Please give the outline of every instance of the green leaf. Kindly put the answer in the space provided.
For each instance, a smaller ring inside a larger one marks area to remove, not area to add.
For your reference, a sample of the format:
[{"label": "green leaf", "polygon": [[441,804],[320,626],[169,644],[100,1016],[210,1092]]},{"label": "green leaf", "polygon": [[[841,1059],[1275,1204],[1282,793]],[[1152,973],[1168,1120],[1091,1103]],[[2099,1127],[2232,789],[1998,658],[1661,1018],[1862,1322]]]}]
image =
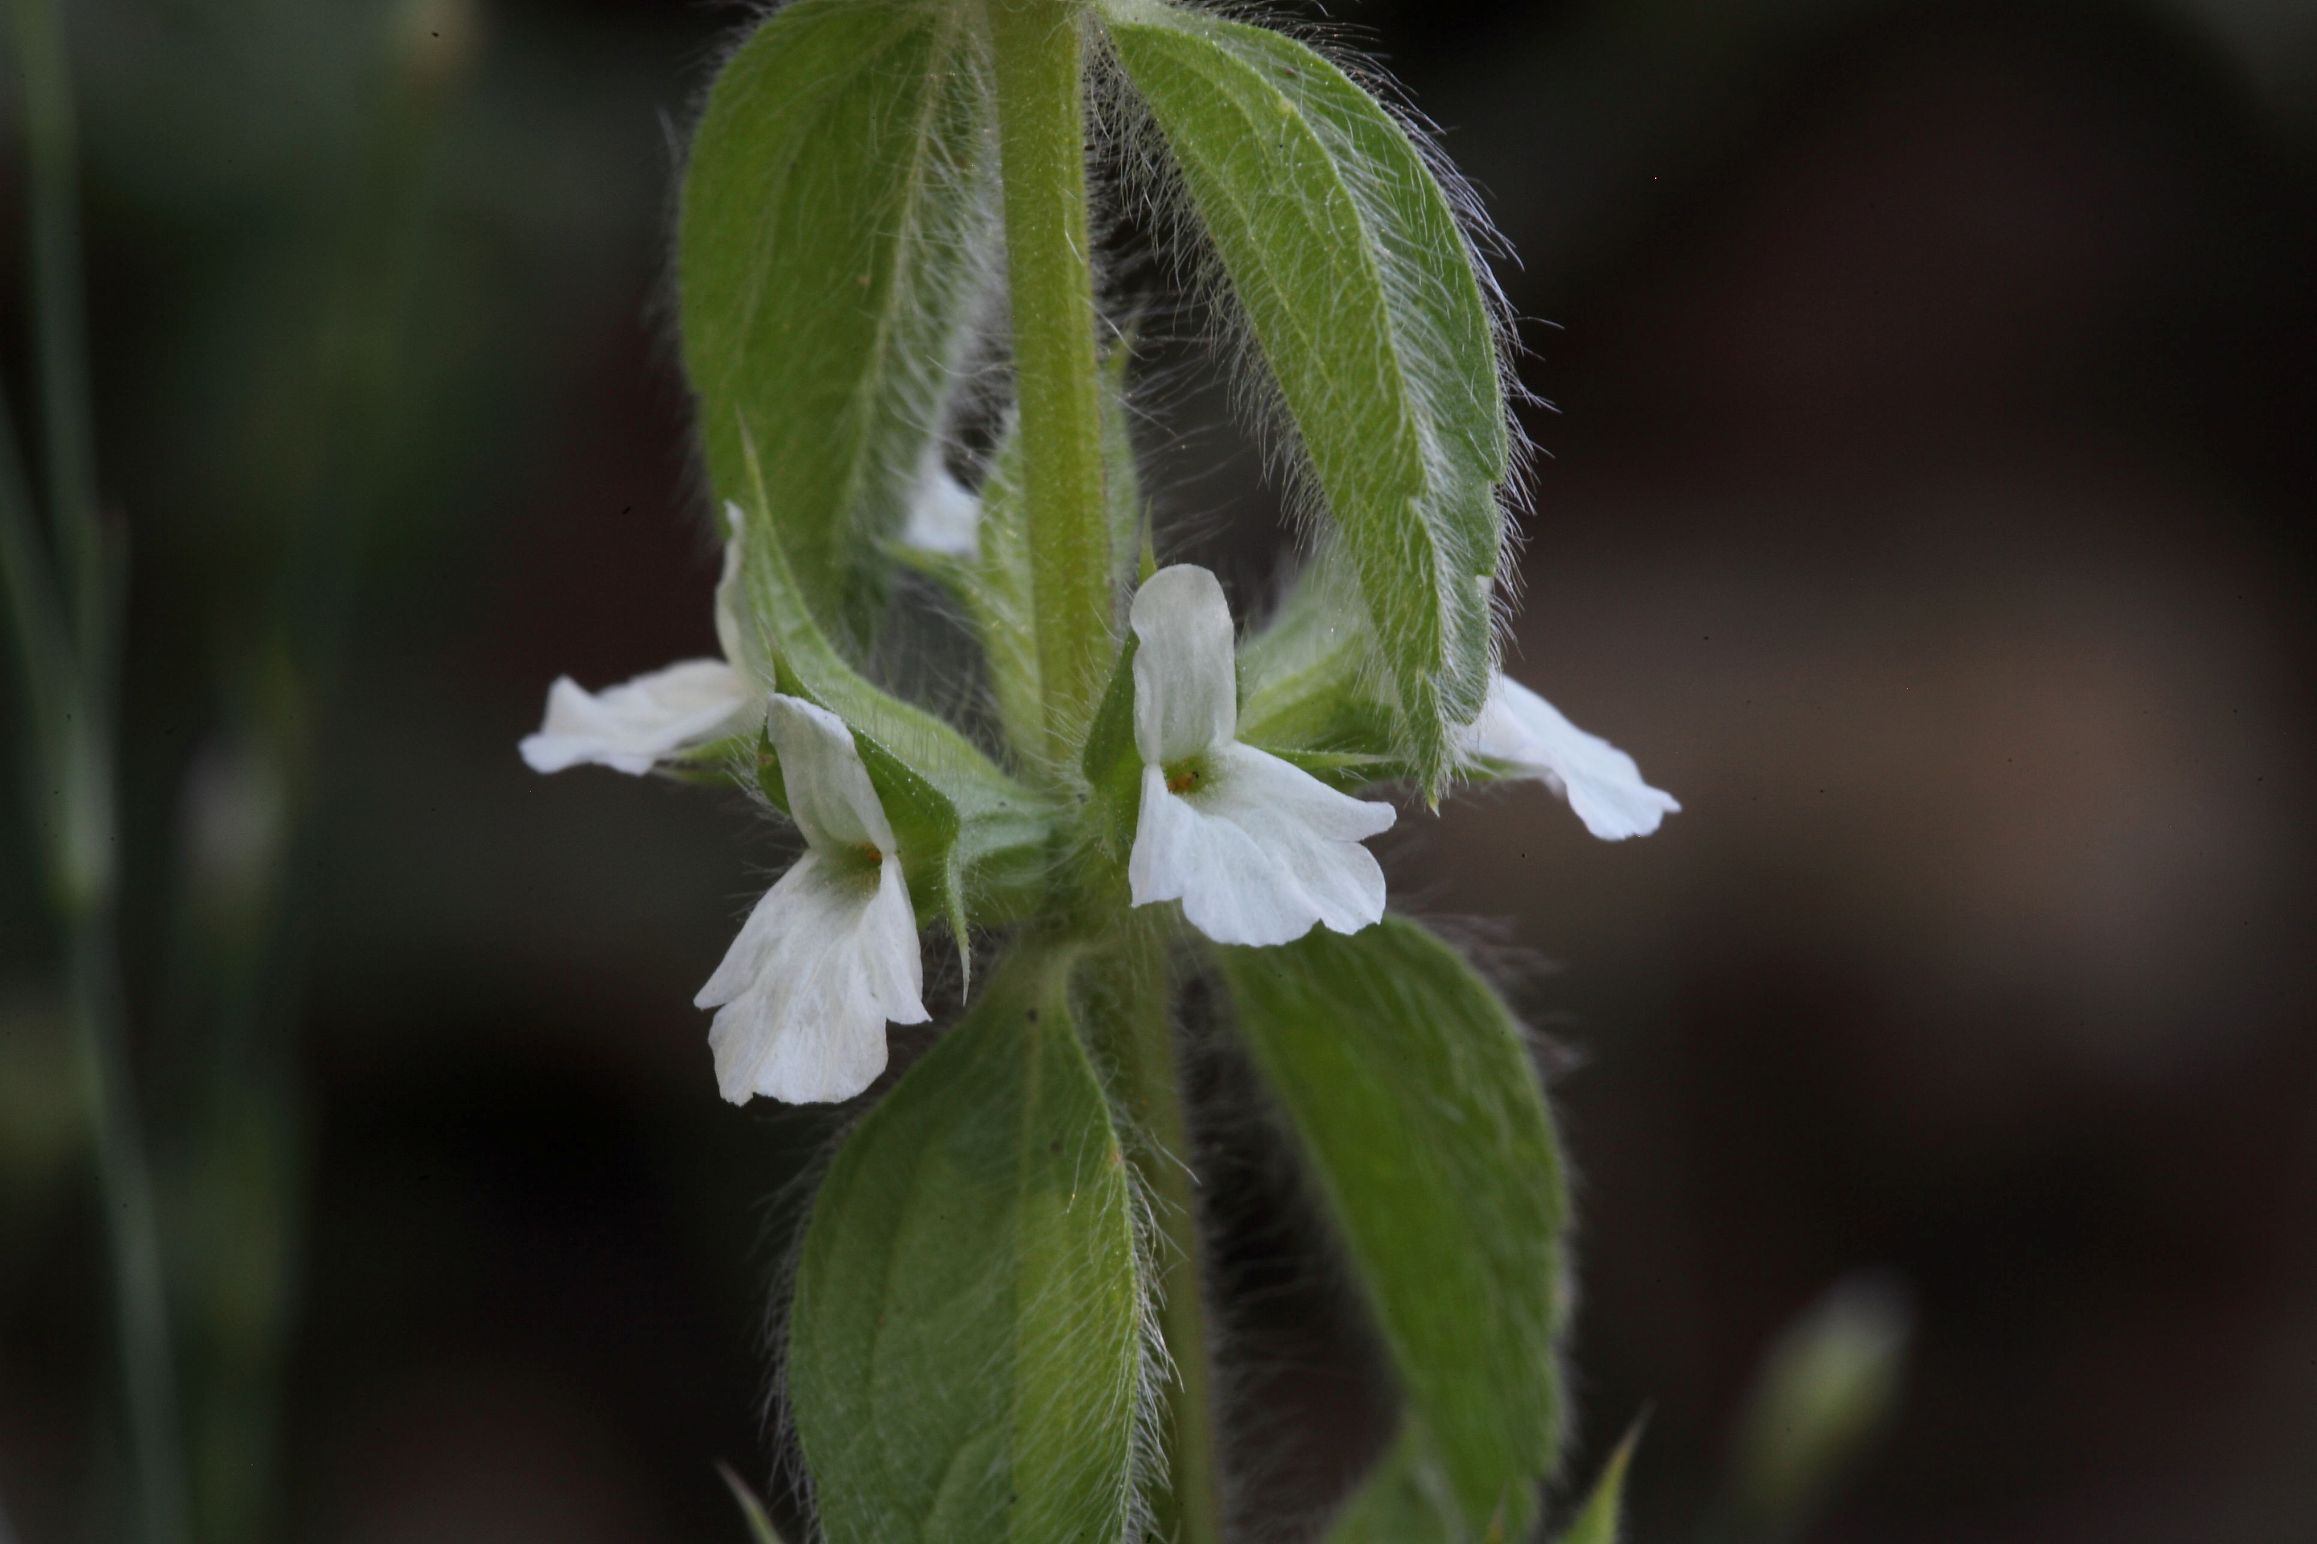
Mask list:
[{"label": "green leaf", "polygon": [[1318,494],[1341,534],[1397,692],[1402,733],[1428,793],[1436,794],[1453,768],[1453,730],[1479,714],[1492,659],[1490,590],[1505,536],[1498,491],[1511,472],[1510,441],[1490,302],[1451,203],[1419,150],[1391,113],[1326,59],[1280,34],[1148,0],[1104,0],[1112,49],[1159,129],[1294,428]]},{"label": "green leaf", "polygon": [[1103,365],[1102,428],[1106,503],[1111,537],[1113,582],[1119,588],[1130,588],[1138,582],[1137,567],[1149,522],[1133,432],[1133,412],[1127,396],[1127,373],[1132,354],[1131,335],[1112,348]]},{"label": "green leaf", "polygon": [[[778,526],[756,520],[743,540],[739,595],[732,605],[745,667],[783,692],[816,702],[840,716],[854,733],[863,761],[897,834],[916,903],[948,918],[964,954],[968,917],[1013,915],[1032,902],[1036,874],[1044,859],[1055,813],[1050,800],[1007,775],[951,724],[884,691],[854,669],[819,626],[790,560]],[[768,739],[759,748],[759,777],[767,796],[786,808],[785,790]],[[765,493],[752,475],[750,499],[761,510]]]},{"label": "green leaf", "polygon": [[1009,411],[1002,425],[979,492],[982,506],[975,552],[970,558],[948,560],[939,573],[964,604],[984,653],[1001,728],[1018,756],[1034,762],[1045,746],[1045,722],[1033,592],[1031,546],[1018,415]]},{"label": "green leaf", "polygon": [[1002,971],[973,1013],[919,1062],[844,1144],[813,1206],[792,1315],[788,1389],[827,1540],[835,1544],[967,1544],[1121,1539],[1133,1507],[1133,1437],[1140,1404],[1149,1386],[1128,1177],[1117,1133],[1071,1020],[1065,955],[1019,958]]},{"label": "green leaf", "polygon": [[1392,918],[1350,937],[1319,930],[1281,949],[1222,949],[1223,970],[1245,1039],[1294,1132],[1317,1188],[1341,1231],[1409,1401],[1468,1524],[1477,1530],[1502,1515],[1516,1538],[1532,1513],[1534,1488],[1556,1459],[1560,1410],[1555,1363],[1566,1202],[1553,1126],[1521,1032],[1499,1000],[1454,951],[1417,925]]},{"label": "green leaf", "polygon": [[940,419],[994,251],[987,71],[967,6],[883,0],[799,0],[773,14],[730,59],[717,79],[691,149],[683,187],[678,256],[683,359],[695,393],[711,483],[720,498],[743,498],[749,479],[744,439],[752,436],[764,461],[767,495],[757,515],[777,522],[815,606],[829,623],[858,624],[873,592],[875,541],[898,527],[918,468]]},{"label": "green leaf", "polygon": [[1398,751],[1388,687],[1380,682],[1382,663],[1356,591],[1356,581],[1330,547],[1306,564],[1290,592],[1263,628],[1240,649],[1239,662],[1242,693],[1238,737],[1342,787],[1408,775],[1408,764]]},{"label": "green leaf", "polygon": [[1559,1544],[1616,1544],[1621,1534],[1622,1516],[1622,1496],[1627,1472],[1641,1433],[1641,1423],[1637,1421],[1627,1432],[1604,1466],[1585,1502],[1560,1538]]},{"label": "green leaf", "polygon": [[1140,642],[1130,631],[1123,641],[1089,729],[1081,760],[1081,772],[1088,783],[1097,786],[1118,775],[1122,767],[1139,770],[1134,721],[1135,693],[1133,666]]},{"label": "green leaf", "polygon": [[[975,553],[964,558],[897,547],[898,557],[948,587],[963,603],[986,660],[1000,725],[1019,758],[1034,765],[1045,753],[1045,723],[1033,596],[1031,542],[1024,489],[1018,414],[1008,412],[1003,421],[978,493],[981,504]],[[1145,516],[1124,385],[1128,349],[1115,347],[1104,366],[1103,431],[1106,497],[1109,505],[1114,586],[1131,584]]]},{"label": "green leaf", "polygon": [[1334,1519],[1326,1535],[1327,1544],[1463,1544],[1472,1535],[1437,1465],[1426,1450],[1423,1438],[1412,1429],[1405,1429]]}]

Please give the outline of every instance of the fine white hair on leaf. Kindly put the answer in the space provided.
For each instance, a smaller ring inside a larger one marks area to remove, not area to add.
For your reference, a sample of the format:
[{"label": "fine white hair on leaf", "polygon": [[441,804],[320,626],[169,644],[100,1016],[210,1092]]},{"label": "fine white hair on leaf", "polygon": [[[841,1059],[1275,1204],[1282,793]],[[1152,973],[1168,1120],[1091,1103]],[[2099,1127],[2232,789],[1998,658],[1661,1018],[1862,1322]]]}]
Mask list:
[{"label": "fine white hair on leaf", "polygon": [[[1474,480],[1470,453],[1439,437],[1436,407],[1456,395],[1444,372],[1474,366],[1462,340],[1428,336],[1429,270],[1424,262],[1395,260],[1392,222],[1379,222],[1377,273],[1398,337],[1394,345],[1419,412],[1412,422],[1430,481],[1454,500],[1483,497],[1496,504],[1492,550],[1460,550],[1462,520],[1434,517],[1434,539],[1443,540],[1442,615],[1470,612],[1475,597],[1450,592],[1487,573],[1481,612],[1486,638],[1463,632],[1466,648],[1479,645],[1493,667],[1496,643],[1515,599],[1517,514],[1524,505],[1532,449],[1505,404],[1519,398],[1513,315],[1487,259],[1505,248],[1472,189],[1440,152],[1429,124],[1408,108],[1384,79],[1318,29],[1268,26],[1311,49],[1375,101],[1378,110],[1407,140],[1456,225],[1461,257],[1479,291],[1495,388],[1502,460],[1482,484]],[[1260,430],[1270,469],[1295,524],[1310,532],[1327,499],[1268,362],[1157,122],[1110,57],[1095,101],[1102,124],[1101,141],[1121,167],[1119,184],[1139,215],[1156,230],[1178,286],[1205,301],[1214,345],[1231,362],[1236,408]],[[1366,208],[1384,207],[1382,186],[1366,186],[1367,169],[1353,156],[1337,156],[1334,163],[1348,193]],[[1240,6],[1171,7],[1213,20],[1271,24]],[[1327,420],[1327,383],[1305,376],[1304,418]],[[1338,489],[1360,482],[1338,450]],[[1313,113],[1314,133],[1338,133]],[[1478,686],[1470,681],[1456,689],[1458,699]],[[1461,433],[1476,432],[1467,415]]]},{"label": "fine white hair on leaf", "polygon": [[1104,1036],[1087,1036],[1086,1051],[1107,1104],[1125,1162],[1133,1241],[1135,1312],[1138,1330],[1130,1467],[1129,1526],[1122,1537],[1129,1541],[1153,1537],[1157,1504],[1169,1484],[1170,1392],[1180,1377],[1163,1329],[1161,1282],[1174,1248],[1161,1210],[1170,1204],[1154,1192],[1145,1176],[1147,1167],[1192,1164],[1192,1154],[1172,1152],[1147,1128],[1132,1118],[1135,1103],[1124,1095],[1125,1074],[1111,1055]]},{"label": "fine white hair on leaf", "polygon": [[[833,542],[844,566],[864,575],[883,567],[876,544],[899,528],[919,469],[954,429],[980,343],[1002,298],[1002,240],[990,62],[980,30],[931,0],[797,0],[749,8],[692,114],[693,157],[709,139],[715,92],[738,75],[735,61],[771,29],[813,34],[840,17],[882,16],[892,23],[885,36],[916,36],[924,47],[889,50],[861,64],[861,79],[877,83],[848,100],[873,104],[854,127],[875,141],[907,146],[906,174],[878,207],[885,224],[864,223],[859,230],[874,234],[877,270],[858,275],[862,293],[879,296],[878,328],[860,355],[859,377],[841,390],[844,364],[817,364],[801,398],[774,400],[736,374],[731,351],[753,347],[761,371],[767,340],[745,336],[760,296],[748,295],[695,318],[687,315],[678,283],[688,226],[680,217],[659,309],[683,345],[702,404],[700,482],[722,499],[736,495],[730,443],[735,428],[764,445],[780,508],[767,514],[796,522],[792,553]],[[764,201],[786,189],[818,186],[812,156],[768,168]],[[781,435],[815,463],[812,480],[780,487]],[[778,231],[765,241],[758,284],[769,293],[780,288]],[[921,60],[930,71],[916,89],[892,73],[895,59]],[[712,179],[720,211],[743,209],[722,170]],[[786,423],[787,400],[816,401],[810,424]],[[681,198],[688,205],[697,180],[687,165]]]}]

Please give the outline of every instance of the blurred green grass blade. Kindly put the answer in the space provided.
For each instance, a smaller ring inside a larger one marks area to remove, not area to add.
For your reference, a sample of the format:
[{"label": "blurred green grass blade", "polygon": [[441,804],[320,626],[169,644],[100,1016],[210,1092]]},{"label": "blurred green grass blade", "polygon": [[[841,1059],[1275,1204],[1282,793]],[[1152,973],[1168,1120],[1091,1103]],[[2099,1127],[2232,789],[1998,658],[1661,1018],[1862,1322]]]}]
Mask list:
[{"label": "blurred green grass blade", "polygon": [[1143,1363],[1143,1308],[1133,1244],[1133,1207],[1117,1132],[1073,1026],[1066,987],[1068,955],[1019,957],[1002,970],[973,1013],[919,1062],[844,1144],[813,1207],[791,1323],[789,1392],[829,1544],[968,1544],[1121,1538],[1131,1514],[1135,1423],[1149,1381]]},{"label": "blurred green grass blade", "polygon": [[939,421],[993,249],[986,71],[967,6],[887,0],[800,0],[772,15],[729,60],[714,86],[685,170],[678,241],[681,336],[714,491],[740,498],[749,480],[743,438],[752,435],[762,454],[768,497],[760,516],[779,522],[809,596],[825,621],[849,630],[861,621],[874,588],[877,541],[898,529],[924,452]]},{"label": "blurred green grass blade", "polygon": [[113,559],[107,552],[98,505],[97,466],[79,221],[78,139],[72,74],[63,24],[66,8],[52,0],[11,0],[12,73],[16,78],[25,151],[26,241],[37,368],[36,400],[43,429],[44,470],[55,537],[55,554],[67,600],[81,689],[100,713],[108,713],[114,672]]},{"label": "blurred green grass blade", "polygon": [[1642,1423],[1636,1422],[1623,1437],[1603,1468],[1587,1498],[1560,1538],[1560,1544],[1616,1544],[1621,1535],[1624,1487],[1628,1470],[1642,1430]]},{"label": "blurred green grass blade", "polygon": [[1554,1129],[1521,1032],[1492,991],[1455,952],[1420,926],[1392,917],[1351,937],[1318,930],[1285,948],[1221,950],[1223,969],[1243,1035],[1299,1142],[1307,1167],[1342,1233],[1409,1402],[1468,1525],[1479,1530],[1500,1517],[1516,1539],[1533,1516],[1535,1484],[1553,1467],[1561,1425],[1556,1365],[1565,1197]]},{"label": "blurred green grass blade", "polygon": [[[35,509],[16,444],[14,425],[6,389],[0,384],[0,597],[5,599],[23,690],[23,709],[45,765],[57,765],[61,758],[60,735],[68,704],[77,695],[71,683],[71,645],[54,592],[36,522]],[[45,797],[36,795],[31,805],[36,821],[49,822]]]},{"label": "blurred green grass blade", "polygon": [[1325,508],[1342,536],[1399,698],[1402,731],[1427,792],[1436,794],[1453,765],[1453,731],[1480,711],[1491,659],[1490,593],[1505,528],[1498,492],[1510,473],[1511,450],[1491,306],[1450,200],[1420,151],[1388,111],[1323,56],[1270,31],[1144,0],[1108,0],[1103,9],[1115,54],[1159,130],[1285,408]]}]

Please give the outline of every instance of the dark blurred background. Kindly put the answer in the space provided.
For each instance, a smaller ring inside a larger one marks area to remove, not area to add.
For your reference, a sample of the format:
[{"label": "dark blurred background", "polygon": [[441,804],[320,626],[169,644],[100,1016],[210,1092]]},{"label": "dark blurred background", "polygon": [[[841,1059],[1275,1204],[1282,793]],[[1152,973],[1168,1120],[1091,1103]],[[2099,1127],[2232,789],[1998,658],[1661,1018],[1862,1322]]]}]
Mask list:
[{"label": "dark blurred background", "polygon": [[[1634,1537],[1689,1538],[1720,1503],[1738,1414],[1766,1346],[1834,1281],[1869,1268],[1904,1286],[1917,1328],[1897,1419],[1805,1530],[1811,1540],[2304,1543],[2317,1536],[2317,994],[2310,963],[2312,520],[2317,494],[2317,8],[2269,0],[2144,4],[1345,2],[1333,14],[1405,81],[1510,237],[1541,446],[1517,670],[1686,804],[1657,837],[1606,847],[1534,790],[1407,819],[1389,857],[1398,897],[1437,917],[1492,917],[1518,1005],[1543,1032],[1581,1197],[1578,1476],[1645,1406]],[[514,755],[557,672],[597,685],[712,648],[709,554],[663,307],[676,146],[740,8],[643,0],[82,0],[67,7],[82,119],[84,218],[103,491],[132,551],[124,790],[129,1003],[165,1224],[205,1540],[713,1540],[742,1536],[714,1462],[764,1477],[762,1315],[798,1168],[836,1127],[828,1114],[723,1106],[690,1002],[774,849],[738,802],[596,772],[537,779]],[[123,1471],[89,1148],[27,836],[12,804],[0,844],[0,1537],[59,1544],[117,1528]],[[1218,1165],[1253,1447],[1286,1515],[1312,1507],[1380,1429],[1356,1343],[1260,1157]],[[1156,404],[1152,482],[1211,538],[1256,467],[1192,388]],[[0,162],[0,372],[24,404],[22,170],[13,138]]]}]

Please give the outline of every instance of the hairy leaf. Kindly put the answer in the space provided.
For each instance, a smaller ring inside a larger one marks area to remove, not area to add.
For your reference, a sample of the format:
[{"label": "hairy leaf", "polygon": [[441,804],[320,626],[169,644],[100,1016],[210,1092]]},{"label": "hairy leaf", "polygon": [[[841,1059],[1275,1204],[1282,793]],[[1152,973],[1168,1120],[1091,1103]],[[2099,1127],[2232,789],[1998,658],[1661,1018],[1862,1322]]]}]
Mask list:
[{"label": "hairy leaf", "polygon": [[982,513],[977,551],[958,576],[968,611],[983,646],[1001,722],[1010,744],[1025,755],[1038,755],[1045,743],[1045,723],[1033,590],[1031,546],[1018,415],[1007,414],[981,489]]},{"label": "hairy leaf", "polygon": [[1585,1502],[1560,1538],[1559,1544],[1616,1544],[1621,1535],[1622,1499],[1626,1475],[1640,1435],[1641,1426],[1637,1422],[1625,1435],[1604,1466]]},{"label": "hairy leaf", "polygon": [[[1005,914],[1018,906],[1042,862],[1052,811],[1045,797],[1012,779],[948,722],[884,691],[852,668],[815,619],[777,526],[759,520],[744,541],[738,593],[731,602],[741,649],[754,676],[834,711],[853,731],[872,782],[899,837],[916,901],[948,917],[963,953],[968,912]],[[759,747],[759,778],[768,796],[785,808],[785,789],[767,737]]]},{"label": "hairy leaf", "polygon": [[683,186],[678,253],[682,343],[715,492],[742,498],[750,480],[744,443],[752,437],[762,456],[766,497],[757,517],[777,522],[810,597],[830,624],[858,622],[870,591],[875,539],[895,530],[941,414],[995,246],[986,148],[987,74],[967,7],[914,0],[799,0],[772,15],[725,64],[694,140]]},{"label": "hairy leaf", "polygon": [[1326,1534],[1327,1544],[1466,1544],[1473,1535],[1420,1435],[1405,1429],[1338,1513]]},{"label": "hairy leaf", "polygon": [[[974,552],[960,557],[901,548],[899,557],[950,588],[963,603],[985,656],[1000,725],[1019,756],[1033,760],[1045,754],[1045,724],[1033,594],[1033,568],[1018,415],[1008,412],[1002,423],[978,493],[981,506]],[[1140,542],[1144,511],[1125,389],[1126,348],[1114,349],[1104,368],[1103,421],[1104,475],[1110,525],[1113,585],[1124,589],[1131,581]]]},{"label": "hairy leaf", "polygon": [[1436,794],[1453,767],[1453,730],[1480,712],[1492,653],[1490,591],[1504,538],[1499,489],[1510,474],[1510,442],[1490,303],[1450,201],[1420,152],[1388,110],[1318,53],[1264,29],[1142,0],[1107,0],[1103,8],[1114,53],[1158,127],[1292,424],[1321,501],[1341,532],[1399,698],[1401,727],[1428,792]]},{"label": "hairy leaf", "polygon": [[1290,592],[1263,629],[1244,644],[1239,658],[1242,693],[1239,734],[1244,741],[1287,759],[1334,784],[1346,787],[1408,775],[1408,764],[1398,752],[1388,685],[1381,680],[1382,662],[1346,565],[1331,545],[1306,564]]},{"label": "hairy leaf", "polygon": [[1063,959],[1049,956],[1017,961],[1001,972],[974,1012],[930,1051],[845,1143],[813,1207],[792,1316],[789,1390],[826,1537],[835,1544],[968,1544],[1121,1539],[1132,1511],[1134,1421],[1147,1384],[1128,1174],[1107,1107],[1071,1022]]},{"label": "hairy leaf", "polygon": [[1351,937],[1319,930],[1281,949],[1223,949],[1223,969],[1245,1038],[1297,1137],[1318,1188],[1340,1228],[1411,1406],[1468,1525],[1478,1530],[1500,1516],[1525,1525],[1536,1483],[1552,1467],[1559,1433],[1556,1359],[1565,1196],[1552,1124],[1520,1031],[1496,996],[1456,953],[1416,924],[1390,918]]}]

